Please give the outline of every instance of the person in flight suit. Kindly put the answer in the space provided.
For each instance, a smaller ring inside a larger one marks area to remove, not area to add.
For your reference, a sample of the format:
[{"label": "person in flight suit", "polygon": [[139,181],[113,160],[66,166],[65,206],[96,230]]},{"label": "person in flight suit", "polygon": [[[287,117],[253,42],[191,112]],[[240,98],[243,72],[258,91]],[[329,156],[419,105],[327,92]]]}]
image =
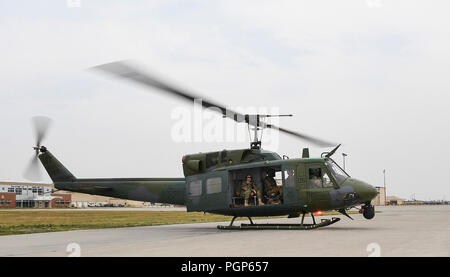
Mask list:
[{"label": "person in flight suit", "polygon": [[256,196],[257,200],[258,205],[263,205],[261,201],[261,195],[259,191],[258,192],[257,187],[252,178],[252,174],[248,174],[245,181],[242,182],[240,189],[240,196],[245,198],[244,199],[244,205],[247,206],[250,204],[255,206],[255,198]]},{"label": "person in flight suit", "polygon": [[268,170],[268,174],[264,179],[266,197],[267,201],[266,204],[280,204],[282,200],[282,191],[281,187],[278,187],[274,178],[275,176],[275,172],[274,170],[270,170],[269,172]]},{"label": "person in flight suit", "polygon": [[309,170],[310,178],[309,180],[311,189],[312,188],[322,188],[321,169],[319,168],[310,168]]}]

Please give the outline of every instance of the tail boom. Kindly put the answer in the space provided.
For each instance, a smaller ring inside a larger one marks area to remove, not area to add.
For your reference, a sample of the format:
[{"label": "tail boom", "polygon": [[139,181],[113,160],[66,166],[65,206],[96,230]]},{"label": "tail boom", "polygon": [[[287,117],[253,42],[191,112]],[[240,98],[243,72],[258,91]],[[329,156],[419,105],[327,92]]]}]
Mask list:
[{"label": "tail boom", "polygon": [[125,199],[140,201],[164,203],[181,205],[185,205],[186,186],[184,178],[109,178],[87,179],[78,179],[44,147],[39,157],[42,163],[57,189],[82,193]]}]

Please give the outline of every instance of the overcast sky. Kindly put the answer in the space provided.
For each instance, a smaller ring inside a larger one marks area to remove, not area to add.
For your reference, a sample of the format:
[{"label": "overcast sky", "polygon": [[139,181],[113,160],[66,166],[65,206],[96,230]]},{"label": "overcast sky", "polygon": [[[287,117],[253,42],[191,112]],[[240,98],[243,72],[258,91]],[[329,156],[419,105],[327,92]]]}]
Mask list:
[{"label": "overcast sky", "polygon": [[[278,125],[344,145],[334,158],[342,163],[342,151],[348,154],[346,165],[351,176],[377,186],[383,186],[383,168],[386,172],[388,195],[426,200],[450,198],[449,164],[450,78],[450,3],[446,1],[397,1],[369,0],[329,1],[169,1],[86,1],[76,1],[56,0],[42,1],[0,0],[0,180],[25,181],[22,175],[33,153],[34,138],[30,122],[31,116],[44,115],[55,120],[44,144],[76,177],[182,177],[181,156],[190,153],[248,147],[247,141],[225,141],[178,142],[173,139],[173,128],[179,122],[173,114],[180,110],[193,110],[193,105],[89,70],[93,66],[118,60],[131,59],[144,68],[208,98],[232,107],[278,109],[280,113],[292,113],[295,117],[279,119]],[[321,149],[285,135],[280,135],[278,143],[265,147],[292,158],[301,156],[301,149],[310,145],[312,156],[331,149]],[[44,182],[51,182],[45,174]]]}]

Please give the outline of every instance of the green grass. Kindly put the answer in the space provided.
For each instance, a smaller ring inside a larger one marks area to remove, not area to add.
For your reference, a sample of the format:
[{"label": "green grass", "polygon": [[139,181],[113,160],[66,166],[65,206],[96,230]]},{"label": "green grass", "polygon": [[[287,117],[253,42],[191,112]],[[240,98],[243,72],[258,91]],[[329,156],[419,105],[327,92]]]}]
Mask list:
[{"label": "green grass", "polygon": [[22,234],[31,233],[60,231],[90,229],[107,228],[127,227],[190,223],[218,221],[226,221],[230,218],[225,216],[197,213],[191,213],[176,211],[91,211],[35,211],[25,210],[23,211],[0,211],[0,235]]},{"label": "green grass", "polygon": [[[61,231],[125,227],[148,226],[209,222],[231,221],[232,217],[196,212],[189,213],[182,211],[99,211],[92,210],[86,211],[55,211],[51,210],[45,211],[19,210],[12,210],[8,211],[0,211],[0,235],[9,235]],[[340,214],[336,212],[327,212],[322,215],[329,215]],[[246,218],[241,219],[246,221]]]}]

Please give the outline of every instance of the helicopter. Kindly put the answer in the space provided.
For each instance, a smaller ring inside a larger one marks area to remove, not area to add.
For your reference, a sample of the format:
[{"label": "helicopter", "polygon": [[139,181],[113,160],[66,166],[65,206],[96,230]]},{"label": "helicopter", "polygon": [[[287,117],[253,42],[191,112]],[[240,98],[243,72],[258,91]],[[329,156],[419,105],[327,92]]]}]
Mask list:
[{"label": "helicopter", "polygon": [[[375,208],[370,202],[379,193],[373,186],[352,177],[333,160],[332,156],[340,146],[317,138],[270,124],[265,121],[268,117],[293,116],[289,115],[255,114],[244,114],[227,109],[222,105],[205,99],[144,72],[128,62],[120,61],[97,66],[93,68],[104,73],[180,98],[190,102],[201,99],[202,108],[213,108],[224,117],[247,125],[253,135],[249,148],[183,155],[181,161],[185,178],[76,178],[42,143],[51,121],[45,117],[33,117],[36,138],[35,153],[25,177],[34,176],[40,161],[53,182],[55,189],[131,200],[163,203],[186,206],[188,212],[199,212],[219,214],[233,217],[229,225],[218,225],[218,229],[288,229],[307,230],[327,226],[338,222],[340,218],[334,217],[316,222],[314,213],[320,211],[337,211],[351,219],[346,211],[353,208],[359,209],[365,219],[372,219],[375,215]],[[310,157],[308,148],[304,148],[301,158],[290,159],[275,152],[262,149],[262,134],[265,129],[274,129],[321,147],[334,147],[331,151],[322,153],[320,157],[314,158]],[[253,222],[252,217],[286,216],[290,218],[296,218],[302,215],[301,222],[293,224],[258,224]],[[237,217],[249,218],[250,224],[232,225]],[[242,193],[242,186],[250,184],[249,177],[253,186],[250,194]],[[303,221],[306,214],[310,214],[313,222],[309,225]],[[267,185],[272,185],[269,192]]]}]

